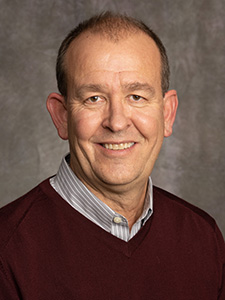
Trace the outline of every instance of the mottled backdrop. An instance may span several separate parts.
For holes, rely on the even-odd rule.
[[[177,119],[175,123],[173,136],[166,139],[153,175],[153,180],[155,184],[172,192],[204,209],[214,217],[225,235],[225,116],[225,34],[225,0],[219,0],[136,0],[92,0],[86,1],[66,0],[0,0],[0,93],[1,159],[0,174],[1,178],[0,201],[1,206],[15,199],[49,176],[56,172],[62,157],[68,150],[67,143],[60,140],[45,108],[45,102],[49,93],[57,90],[54,70],[57,50],[63,37],[81,20],[104,10],[124,12],[141,19],[159,34],[167,48],[171,66],[171,88],[177,88],[180,102]]]

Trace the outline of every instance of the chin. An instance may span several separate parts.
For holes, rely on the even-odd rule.
[[[106,185],[116,186],[127,185],[133,183],[137,177],[138,176],[131,176],[131,174],[130,174],[127,176],[119,174],[115,174],[114,172],[113,176],[109,176],[109,173],[104,176],[102,173],[98,178]],[[111,174],[113,173],[112,171]]]

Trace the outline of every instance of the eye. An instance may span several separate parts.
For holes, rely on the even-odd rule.
[[[139,100],[143,100],[143,97],[142,97],[138,95],[132,95],[131,94],[130,99],[136,102],[141,101]]]
[[[98,96],[93,96],[91,97],[90,97],[86,100],[92,103],[95,103],[99,101],[100,100],[102,99]]]
[[[100,104],[104,102],[105,100],[105,98],[101,96],[95,95],[96,96],[92,96],[86,99],[85,102],[87,104],[91,104],[89,105],[94,104]]]

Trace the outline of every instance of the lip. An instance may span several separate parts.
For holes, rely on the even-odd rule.
[[[107,141],[108,142],[100,143],[95,144],[98,145],[100,150],[104,152],[103,153],[111,155],[115,155],[115,156],[124,154],[129,153],[136,147],[137,143],[133,141],[126,141],[120,142],[122,141],[117,142]],[[127,144],[127,145],[132,144],[134,145],[130,145],[132,146],[123,149],[119,149],[119,147],[116,149],[110,149],[110,147],[108,147],[102,146],[106,144],[109,145],[116,145]]]
[[[133,140],[107,140],[103,141],[98,141],[95,143],[102,144],[114,144],[129,143],[137,143]]]
[[[129,142],[131,143],[107,143],[101,144],[104,148],[116,151],[120,150],[124,150],[130,148],[134,145],[134,142]]]

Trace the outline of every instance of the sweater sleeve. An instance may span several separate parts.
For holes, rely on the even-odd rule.
[[[218,244],[219,254],[221,266],[221,283],[218,298],[218,300],[224,300],[225,298],[225,243],[222,235],[218,227],[216,225],[215,231],[217,236],[217,240]]]
[[[225,298],[225,265],[223,265],[223,278],[222,285],[220,291],[218,300],[224,300]]]
[[[18,294],[16,288],[13,287],[8,280],[3,270],[2,264],[0,260],[0,299],[3,300],[22,300]]]

